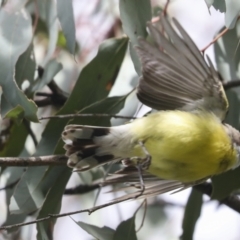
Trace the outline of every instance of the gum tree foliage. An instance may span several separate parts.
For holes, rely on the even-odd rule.
[[[21,1],[1,1],[0,16],[0,72],[1,96],[1,132],[0,153],[1,157],[27,157],[31,155],[26,149],[26,140],[29,135],[35,144],[34,156],[42,156],[54,154],[64,154],[63,144],[60,138],[61,132],[67,123],[72,123],[105,126],[110,126],[110,118],[98,118],[94,117],[70,119],[51,119],[46,123],[38,120],[39,116],[45,113],[59,115],[75,113],[100,113],[117,114],[124,106],[130,95],[115,97],[108,97],[117,77],[128,46],[137,75],[140,74],[140,65],[133,47],[137,42],[137,36],[148,37],[145,25],[157,10],[152,8],[150,2],[145,0],[133,1],[119,0],[120,18],[122,25],[117,25],[128,37],[122,35],[117,37],[114,32],[107,35],[99,47],[96,56],[82,68],[76,80],[75,86],[69,94],[64,91],[55,83],[54,78],[64,67],[58,60],[57,51],[64,51],[74,59],[84,51],[75,41],[75,28],[72,1],[56,0],[43,1],[39,0]],[[66,185],[71,175],[71,171],[65,166],[12,167],[5,165],[1,167],[1,177],[6,179],[6,198],[7,216],[3,225],[10,225],[24,222],[30,216],[34,219],[39,219],[46,216],[59,213],[63,194],[65,193]],[[226,27],[231,29],[214,44],[217,66],[220,73],[225,81],[239,80],[239,24],[237,20],[240,8],[240,4],[233,0],[229,1],[220,0],[210,1],[206,0],[207,7],[212,6],[226,15]],[[183,222],[181,239],[192,239],[196,222],[200,215],[203,202],[202,193],[206,193],[214,199],[227,203],[231,194],[236,194],[240,186],[240,167],[212,179],[212,191],[206,188],[192,190],[186,206]],[[112,240],[119,239],[137,239],[134,221],[135,215],[126,221],[122,221],[116,229],[95,226],[82,222],[75,222],[96,239]],[[239,88],[232,88],[226,91],[230,102],[230,109],[228,114],[227,122],[239,129]],[[35,224],[37,231],[37,239],[52,239],[56,218],[52,218]],[[35,52],[39,38],[45,43],[44,56],[39,63],[36,59]],[[32,129],[31,121],[42,125],[43,131],[41,135]],[[8,232],[1,232],[6,237],[15,235],[16,228]],[[90,172],[91,177],[94,181],[102,175]],[[126,114],[131,116],[134,110],[130,109]],[[21,235],[21,229],[17,229],[17,233]]]

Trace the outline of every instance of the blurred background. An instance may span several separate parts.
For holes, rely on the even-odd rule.
[[[78,47],[77,54],[73,57],[64,47],[64,39],[58,38],[58,46],[49,58],[54,57],[64,67],[54,78],[57,84],[66,94],[70,94],[81,71],[96,55],[100,44],[107,38],[124,36],[119,15],[119,0],[73,0],[74,17]],[[178,240],[182,232],[182,222],[186,203],[191,190],[189,189],[173,194],[165,194],[156,198],[147,200],[149,204],[143,227],[137,234],[139,240],[158,240]],[[167,10],[169,15],[178,19],[200,49],[204,48],[208,44],[224,25],[224,14],[217,11],[213,8],[208,9],[204,0],[171,0]],[[89,240],[94,238],[77,225],[74,221],[80,221],[101,227],[106,226],[115,229],[120,222],[131,217],[139,206],[142,201],[130,201],[99,210],[89,216],[86,212],[58,219],[54,231],[54,239],[61,240],[69,239],[74,240]],[[204,196],[204,202],[199,220],[197,222],[194,236],[194,240],[210,240],[214,239],[225,240],[240,240],[240,230],[239,226],[240,218],[239,214],[224,205],[220,205],[218,201],[209,201],[208,197]],[[136,86],[138,77],[131,59],[129,52],[127,52],[115,84],[110,92],[110,96],[121,96],[127,93]],[[92,207],[97,191],[82,195],[63,195],[61,213],[69,212]],[[44,67],[46,60],[48,41],[45,35],[40,32],[34,37],[34,50],[36,62]],[[92,178],[91,173],[85,172],[79,177],[78,173],[73,173],[66,188],[74,187],[81,183],[90,183]],[[119,114],[134,115],[140,105],[133,93],[127,100],[125,106]],[[117,196],[107,192],[111,189],[105,188],[101,190],[96,205],[104,204]],[[36,227],[32,225],[23,227],[22,239],[36,239]],[[1,190],[0,220],[4,223],[6,216],[5,193]],[[38,117],[53,115],[56,111],[55,107],[47,106],[39,110]],[[42,124],[32,123],[32,127],[39,141],[46,122],[43,120]],[[166,5],[166,1],[152,0],[151,4],[155,12]],[[31,137],[27,137],[26,150],[31,154],[35,152],[35,147]],[[144,212],[143,207],[136,215],[136,228],[140,227]],[[205,51],[216,65],[212,46]],[[122,123],[126,120],[112,120],[112,124],[117,125]],[[8,5],[9,9],[14,8],[14,1],[9,1]],[[4,187],[8,176],[0,182]],[[2,235],[0,239],[7,239],[7,235]],[[138,114],[142,115],[147,110],[144,110]],[[49,91],[46,87],[43,91]]]

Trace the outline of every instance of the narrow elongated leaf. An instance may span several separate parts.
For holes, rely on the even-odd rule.
[[[71,174],[71,169],[64,167],[59,168],[53,168],[49,169],[49,175],[53,175],[48,177],[45,181],[45,185],[48,186],[52,185],[52,188],[50,189],[39,214],[38,218],[44,217],[49,213],[58,213],[60,209],[61,202],[61,198],[56,192],[60,192],[61,197],[63,192],[66,184]],[[125,96],[123,97],[116,97],[108,98],[97,103],[92,105],[84,110],[84,114],[89,112],[94,113],[106,113],[113,114],[118,112],[122,108],[124,104]],[[44,237],[47,233],[50,226],[52,227],[53,220],[49,220],[39,224],[38,227],[38,239],[44,239]],[[92,125],[105,126],[110,124],[109,118],[98,118],[100,119],[93,118],[89,118],[87,122]],[[61,181],[57,181],[56,184],[52,184],[50,181],[57,176],[61,177]],[[80,123],[85,125],[86,119],[82,118]],[[62,145],[61,142],[58,146],[59,151],[62,151]],[[79,119],[78,122],[79,124]]]
[[[115,232],[114,230],[110,228],[105,226],[101,228],[100,227],[89,224],[84,223],[84,222],[79,221],[75,223],[77,224],[83,229],[87,232],[94,237],[99,240],[113,240],[113,237]]]
[[[52,56],[55,50],[58,37],[58,31],[57,12],[56,1],[54,0],[50,0],[46,1],[38,0],[37,2],[40,16],[43,21],[45,21],[48,31],[48,35],[49,39],[47,52],[44,60],[42,64],[44,67],[46,64]]]
[[[113,39],[105,41],[100,47],[99,51],[96,57],[85,67],[81,73],[73,91],[66,104],[58,114],[73,113],[90,105],[102,99],[107,96],[116,78],[124,57],[127,45],[127,41],[126,37],[121,39]],[[16,212],[20,211],[29,212],[37,209],[41,206],[41,216],[49,210],[48,206],[52,206],[51,213],[57,213],[59,209],[61,198],[52,196],[52,199],[47,198],[44,203],[44,200],[47,193],[49,197],[52,191],[55,192],[57,187],[59,192],[63,192],[66,184],[71,173],[71,170],[65,167],[56,167],[52,168],[40,167],[36,169],[32,168],[27,169],[23,177],[17,186],[11,202],[12,209]],[[59,139],[60,139],[61,133],[68,120],[65,119],[50,120],[43,134],[42,139],[37,150],[38,155],[52,154]],[[39,226],[39,238],[44,237],[41,233],[43,228],[47,231],[50,222],[46,221],[43,225]],[[55,180],[66,175],[67,177],[62,179],[61,184],[60,184]],[[110,109],[113,113],[116,109]],[[101,126],[101,120],[97,123]],[[81,124],[81,119],[77,121]],[[58,150],[63,153],[63,149]],[[116,108],[119,110],[119,104]],[[54,204],[51,205],[49,201]]]
[[[212,1],[213,3],[213,7],[217,10],[218,10],[223,13],[224,12],[226,12],[226,5],[225,0],[216,0]]]
[[[23,213],[27,214],[32,212],[39,208],[42,204],[44,197],[42,192],[37,189],[38,185],[41,180],[42,180],[42,176],[38,174],[39,169],[40,170],[44,167],[40,167],[41,169],[37,168],[32,168],[32,172],[25,172],[21,178],[21,180],[17,185],[11,200],[9,207],[11,213],[16,214]]]
[[[46,217],[49,213],[54,213],[52,214],[59,213],[59,212],[61,208],[61,199],[65,189],[61,186],[65,186],[71,174],[70,170],[66,171],[66,169],[62,167],[58,169],[57,174],[60,176],[53,186],[49,190],[45,199],[45,203],[41,209],[38,215],[38,218]],[[52,219],[46,222],[40,222],[37,226],[38,233],[37,234],[37,239],[39,240],[52,239],[48,236],[52,234],[52,229],[56,221],[56,219]],[[58,201],[55,200],[58,199]]]
[[[226,33],[214,44],[215,58],[217,64],[217,68],[224,80],[232,80],[237,79],[240,77],[240,73],[238,67],[238,66],[240,62],[240,49],[238,46],[239,41],[240,33],[238,33],[236,28],[230,30]]]
[[[20,12],[7,12],[4,8],[0,8],[0,44],[1,48],[0,61],[0,84],[3,90],[3,96],[7,101],[8,104],[5,106],[1,106],[3,116],[13,108],[19,105],[24,109],[24,116],[31,121],[38,122],[36,114],[37,108],[33,101],[29,100],[21,90],[20,90],[15,81],[14,76],[15,65],[20,55],[27,49],[31,42],[32,36],[31,19],[28,13],[23,10]],[[6,101],[1,103],[2,104],[6,103]]]
[[[26,51],[20,56],[16,64],[16,66],[15,71],[16,71],[15,75],[16,77],[16,81],[19,87],[21,87],[23,82],[26,80],[30,83],[28,84],[31,85],[33,83],[35,70],[36,68],[36,64],[34,60],[31,56],[33,49],[33,48],[32,44],[30,44]]]
[[[203,198],[202,193],[194,189],[192,189],[192,191],[188,199],[188,201],[185,210],[184,217],[182,225],[183,232],[181,236],[181,240],[192,240],[196,223],[201,213],[202,204],[203,202]]]
[[[9,167],[4,170],[4,176],[7,176],[6,186],[14,183],[19,180],[21,176],[24,172],[24,167]],[[6,219],[3,225],[10,225],[15,224],[21,222],[23,222],[26,217],[26,215],[25,214],[21,214],[15,215],[11,214],[9,210],[8,210],[7,214]],[[10,203],[10,199],[13,193],[14,189],[14,187],[6,189],[6,204],[8,204]],[[16,231],[16,229],[10,229],[9,232],[14,231]]]
[[[214,1],[215,0],[205,0],[205,2],[208,8],[210,8],[212,5]]]
[[[137,237],[135,229],[135,214],[134,216],[130,218],[125,221],[121,222],[118,226],[114,235],[114,236],[113,240],[137,240]]]
[[[228,196],[234,191],[238,190],[240,187],[240,167],[236,168],[238,169],[232,170],[231,170],[223,174],[216,176],[215,175],[212,179],[213,187],[213,192],[211,198],[214,199],[221,200]]]
[[[102,44],[96,57],[83,70],[68,101],[59,113],[59,114],[72,113],[104,97],[106,97],[110,89],[107,87],[109,83],[113,83],[122,62],[126,50],[127,42],[126,38],[123,39],[109,40]],[[28,212],[38,208],[43,203],[45,194],[42,193],[44,187],[39,183],[46,182],[45,186],[49,188],[55,184],[55,179],[59,177],[63,174],[63,168],[70,174],[70,169],[63,167],[52,168],[44,167],[39,167],[37,168],[28,168],[25,173],[24,176],[18,184],[14,196],[14,201],[18,203],[24,211]],[[59,139],[60,139],[61,133],[68,120],[66,119],[57,119],[59,120],[51,119],[44,131],[42,139],[37,150],[37,155],[43,155],[52,154]],[[62,147],[59,147],[59,153],[63,153]],[[66,188],[63,183],[59,188]],[[56,203],[62,199],[55,199]],[[30,179],[34,178],[33,182],[26,179]],[[21,194],[22,190],[24,190],[25,194]],[[91,92],[91,97],[89,97]]]
[[[232,28],[234,27],[239,16],[240,10],[240,5],[239,1],[233,0],[227,0],[225,1],[226,5],[226,11],[225,20],[225,24],[227,28]]]
[[[239,38],[239,34],[236,29],[232,29],[227,32],[222,38],[218,40],[214,46],[217,67],[219,71],[225,80],[231,80],[238,79],[240,76],[239,68],[240,58],[240,50],[238,46]],[[229,171],[220,175],[212,177],[213,188],[212,199],[222,199],[226,197],[234,191],[240,188],[239,175],[240,171],[238,167],[237,169]],[[227,123],[238,129],[240,125],[239,122],[240,112],[239,103],[239,89],[231,89],[227,91],[227,95],[229,102],[229,111],[226,120]]]
[[[22,122],[19,126],[16,122],[14,122],[9,119],[10,123],[9,127],[4,131],[7,131],[6,136],[5,134],[6,139],[5,143],[3,143],[1,144],[2,148],[0,150],[0,156],[3,157],[15,156],[19,156],[19,155],[24,147],[28,132],[26,128]],[[3,120],[1,121],[7,121],[7,119]],[[2,122],[1,125],[2,127]]]
[[[137,1],[133,0],[123,1],[125,0],[120,0],[119,3],[120,13],[120,17],[123,24],[123,28],[125,33],[127,34],[130,39],[130,52],[134,65],[136,71],[140,76],[141,72],[141,65],[137,56],[134,46],[137,45],[137,38],[140,36],[145,38],[147,36],[146,25],[147,21],[150,21],[152,16],[151,13],[151,5],[149,0],[139,0]]]
[[[67,42],[67,47],[70,53],[73,54],[74,54],[75,48],[75,28],[73,12],[72,1],[58,0],[57,1],[57,13],[62,29],[63,32]]]
[[[73,90],[68,100],[65,105],[57,114],[68,114],[76,112],[96,102],[97,101],[101,100],[107,96],[118,74],[126,49],[128,40],[125,37],[120,39],[111,39],[104,42],[100,45],[99,51],[97,55],[81,72]],[[36,155],[51,154],[54,150],[59,139],[62,131],[64,127],[68,121],[67,119],[53,119],[55,120],[50,120],[43,133],[41,141],[37,150]]]

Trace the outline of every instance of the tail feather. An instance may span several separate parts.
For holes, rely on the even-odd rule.
[[[99,149],[101,148],[101,144],[95,139],[98,137],[107,136],[110,132],[110,128],[106,127],[99,127],[76,125],[69,125],[65,127],[65,128],[62,134],[62,138],[65,143],[64,147],[66,151],[66,154],[69,158],[68,163],[67,163],[69,167],[73,168],[77,171],[84,171],[92,168],[99,165],[102,165],[110,161],[114,160],[115,156],[110,153],[105,153],[98,156]]]

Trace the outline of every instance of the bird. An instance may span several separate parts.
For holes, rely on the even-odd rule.
[[[214,176],[238,167],[240,163],[240,132],[224,122],[229,106],[227,98],[223,88],[222,82],[209,57],[204,57],[188,34],[175,18],[170,20],[167,16],[161,16],[158,23],[147,22],[147,26],[151,41],[142,38],[138,38],[138,44],[135,48],[141,63],[141,74],[137,88],[137,97],[141,103],[157,111],[119,126],[105,127],[78,125],[67,125],[62,133],[62,137],[68,158],[67,165],[77,171],[85,171],[109,163],[122,162],[123,168],[106,178],[105,184],[114,184],[127,182],[129,186],[134,186],[139,190],[144,183],[144,189],[140,190],[142,197],[152,196],[174,190],[183,189],[200,183]]]

